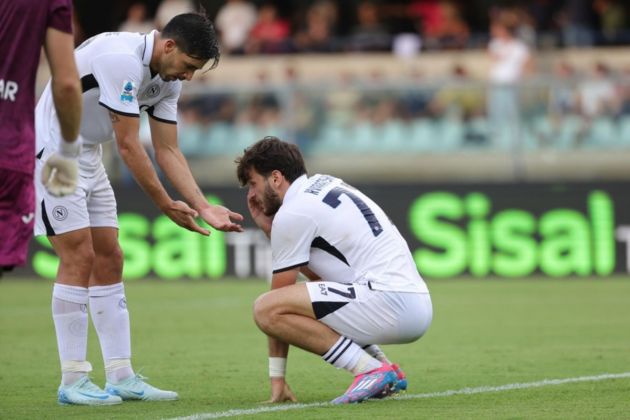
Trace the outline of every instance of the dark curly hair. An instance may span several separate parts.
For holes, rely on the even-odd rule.
[[[237,176],[241,186],[246,186],[249,180],[249,175],[250,169],[253,169],[264,177],[268,177],[272,171],[276,170],[280,171],[287,180],[292,183],[297,178],[307,173],[302,155],[298,147],[294,144],[282,141],[276,137],[272,136],[268,136],[244,150],[244,155],[234,160],[237,165]]]
[[[213,59],[213,63],[210,69],[214,68],[218,65],[220,57],[219,41],[213,25],[209,19],[205,14],[197,13],[186,13],[175,16],[166,24],[161,33],[162,37],[173,39],[180,50],[186,54],[193,58],[207,61]]]

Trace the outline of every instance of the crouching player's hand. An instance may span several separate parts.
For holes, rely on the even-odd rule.
[[[271,398],[266,403],[280,403],[289,401],[292,402],[297,402],[297,399],[293,393],[289,386],[286,382],[284,377],[271,377]]]

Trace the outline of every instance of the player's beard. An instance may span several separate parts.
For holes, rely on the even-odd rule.
[[[263,197],[263,211],[266,216],[270,217],[275,215],[279,209],[282,204],[282,201],[279,196],[270,186],[268,181],[265,186]]]

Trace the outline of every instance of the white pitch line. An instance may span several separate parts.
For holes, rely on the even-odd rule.
[[[520,389],[535,388],[554,385],[561,385],[571,383],[600,381],[614,379],[630,378],[630,372],[625,372],[616,374],[606,374],[560,379],[545,379],[537,382],[521,383],[516,383],[498,386],[483,386],[479,387],[420,394],[407,394],[399,396],[390,397],[389,399],[403,400],[443,397],[458,395],[466,395],[506,391]],[[302,404],[272,405],[248,409],[233,409],[221,412],[202,413],[184,417],[178,417],[170,420],[200,420],[220,418],[253,415],[272,412],[278,412],[303,409],[326,406],[330,405],[330,402],[317,402],[315,403]]]

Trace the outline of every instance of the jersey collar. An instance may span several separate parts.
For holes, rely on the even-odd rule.
[[[145,35],[145,47],[143,53],[142,59],[144,66],[149,66],[150,64],[154,46],[155,37],[157,30],[154,30],[149,33]]]
[[[307,182],[308,178],[306,174],[305,174],[294,180],[291,184],[288,189],[284,196],[283,203],[284,203],[296,196],[301,189],[302,186]]]

